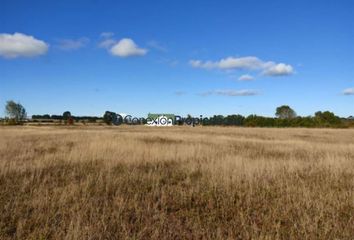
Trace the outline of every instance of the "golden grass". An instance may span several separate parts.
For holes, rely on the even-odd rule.
[[[116,127],[0,127],[0,239],[354,239],[354,130],[312,129],[268,129],[260,128],[184,127],[162,128],[120,126]]]

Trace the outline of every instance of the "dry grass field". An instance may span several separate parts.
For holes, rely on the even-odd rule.
[[[259,128],[183,127],[161,128],[120,126],[122,127],[0,127],[0,239],[354,239],[354,129],[263,129]]]

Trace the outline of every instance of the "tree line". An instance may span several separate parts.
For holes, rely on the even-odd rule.
[[[250,115],[246,117],[239,115],[230,115],[226,116],[220,115],[215,115],[209,118],[210,119],[203,124],[206,125],[211,125],[234,126],[259,127],[318,127],[337,127],[335,128],[354,126],[354,120],[340,118],[329,111],[323,112],[316,112],[314,116],[303,117],[299,116],[292,118],[285,118],[267,117],[255,115]]]
[[[352,116],[348,118],[341,118],[337,116],[332,112],[328,111],[319,111],[314,114],[314,116],[297,116],[296,112],[290,106],[284,105],[276,108],[275,117],[267,117],[255,115],[253,114],[246,117],[239,114],[225,115],[215,115],[211,117],[202,119],[204,121],[198,121],[197,125],[216,126],[234,126],[257,127],[320,127],[332,127],[336,128],[347,127],[354,127],[354,119]],[[73,116],[70,111],[66,111],[61,115],[51,115],[47,114],[41,115],[32,115],[32,122],[40,121],[43,122],[60,121],[70,125],[74,124],[76,122],[85,122],[90,123],[103,122],[111,126],[116,120],[117,116],[114,112],[106,111],[102,117],[92,116]],[[9,125],[16,124],[20,124],[27,120],[27,116],[26,109],[19,103],[12,101],[8,101],[5,107],[5,111],[7,118],[3,121]],[[134,124],[145,124],[146,120],[138,122]],[[181,121],[174,124],[181,125],[186,123]],[[196,119],[189,115],[188,116],[191,120]]]
[[[32,115],[32,120],[36,121],[37,120],[45,121],[46,120],[53,120],[66,121],[70,119],[71,119],[75,122],[81,121],[85,121],[89,122],[94,123],[100,120],[104,120],[103,119],[102,117],[92,116],[78,116],[70,115],[72,114],[68,111],[66,112],[65,112],[61,115],[51,115],[47,114],[41,115]]]

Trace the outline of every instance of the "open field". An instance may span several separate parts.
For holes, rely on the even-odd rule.
[[[166,128],[132,127],[0,127],[0,239],[354,239],[354,129],[263,129],[259,128],[179,127]]]

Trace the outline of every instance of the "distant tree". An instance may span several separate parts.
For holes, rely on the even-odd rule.
[[[43,115],[32,115],[32,119],[55,119],[53,118],[48,114],[45,114]],[[61,116],[60,116],[61,118],[63,117]]]
[[[323,112],[319,111],[315,113],[315,118],[317,122],[318,125],[323,126],[339,125],[341,122],[340,118],[333,113],[328,111]]]
[[[286,105],[283,105],[281,106],[276,109],[276,114],[275,112],[276,117],[280,118],[281,119],[292,119],[296,117],[296,113],[293,109]]]
[[[277,119],[260,116],[258,116],[253,114],[251,115],[250,115],[245,119],[244,124],[245,126],[256,127],[270,127],[277,126],[282,127],[284,124]],[[278,120],[278,122],[274,121],[277,120]]]
[[[243,125],[245,119],[246,118],[241,115],[228,115],[224,120],[224,124],[227,125],[232,125],[239,126]]]
[[[249,127],[254,127],[258,126],[257,120],[258,116],[254,114],[250,114],[252,115],[247,116],[245,120],[245,125]]]
[[[211,117],[210,116],[208,125],[224,125],[224,116],[222,115],[215,115]]]
[[[61,115],[51,115],[50,118],[54,120],[63,120],[63,116]],[[33,116],[32,117],[33,119]]]
[[[107,111],[104,113],[103,120],[104,122],[109,125],[116,124],[117,120],[117,114],[113,112]]]
[[[65,124],[72,125],[74,124],[74,118],[72,116],[70,111],[65,111],[62,116],[63,119]]]
[[[71,116],[71,112],[69,111],[65,111],[63,114],[63,120],[68,120]]]
[[[9,100],[11,101],[7,101],[5,109],[5,111],[9,118],[12,119],[18,123],[24,120],[27,116],[27,114],[25,108],[19,103],[13,102],[15,101]]]

